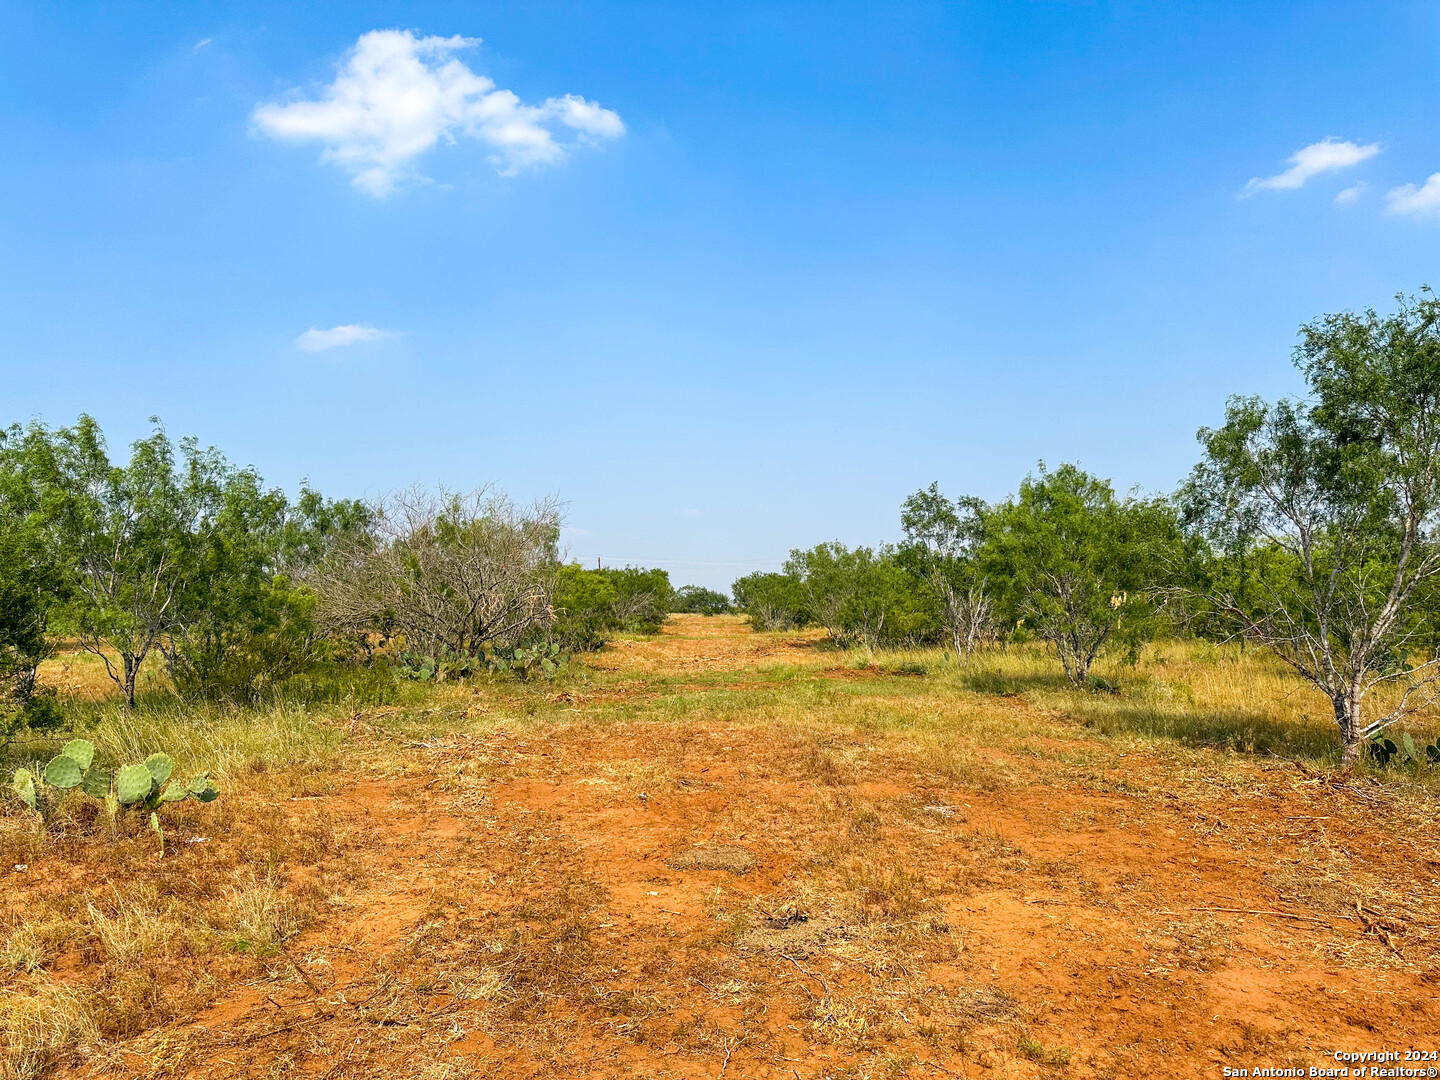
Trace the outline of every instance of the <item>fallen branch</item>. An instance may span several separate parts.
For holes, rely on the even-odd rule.
[[[803,974],[820,982],[825,991],[825,995],[827,1000],[831,995],[828,984],[823,975],[811,972],[804,968],[795,958],[785,954],[777,954],[791,963]]]
[[[1238,913],[1266,916],[1273,916],[1317,923],[1327,925],[1324,919],[1293,913],[1269,910],[1229,908],[1225,907],[1191,907],[1191,911],[1200,911]],[[1331,917],[1356,921],[1352,916],[1336,915]]]
[[[279,951],[290,964],[315,996],[323,999],[325,995],[303,967],[294,958],[284,944],[278,944]]]

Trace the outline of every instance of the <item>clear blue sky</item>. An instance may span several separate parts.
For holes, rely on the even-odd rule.
[[[667,566],[674,580],[720,585],[826,538],[873,544],[896,537],[903,496],[936,479],[948,493],[1001,497],[1039,460],[1075,460],[1124,487],[1170,490],[1195,460],[1195,428],[1219,419],[1227,394],[1294,392],[1289,354],[1298,324],[1329,310],[1389,305],[1393,293],[1439,282],[1440,168],[1440,7],[1433,3],[661,3],[53,4],[8,0],[0,9],[0,316],[4,420],[98,418],[118,450],[159,414],[173,435],[195,434],[290,490],[306,475],[328,495],[367,495],[416,480],[462,488],[493,480],[520,498],[555,492],[567,501],[573,554]]]

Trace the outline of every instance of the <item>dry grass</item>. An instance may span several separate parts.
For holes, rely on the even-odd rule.
[[[993,651],[960,666],[929,650],[867,657],[820,648],[815,635],[744,633],[735,620],[681,617],[659,638],[626,640],[553,686],[490,680],[409,691],[414,697],[385,706],[194,708],[157,697],[129,716],[98,690],[86,657],[53,664],[107,760],[134,760],[163,747],[187,770],[212,769],[226,792],[215,805],[173,807],[165,860],[142,829],[111,837],[82,797],[68,798],[48,831],[14,811],[0,815],[0,868],[14,885],[0,909],[0,1019],[5,1077],[36,1077],[88,1066],[99,1076],[148,1058],[153,1075],[228,1076],[220,1062],[245,1060],[249,1076],[278,1076],[346,1063],[334,1076],[603,1075],[939,1075],[989,1063],[1094,1076],[1141,1065],[1156,1076],[1185,1075],[1200,1058],[1150,1045],[1160,1028],[1194,1048],[1262,1046],[1288,1054],[1364,1011],[1372,1038],[1402,1039],[1436,1021],[1422,991],[1440,968],[1434,893],[1435,805],[1432,778],[1393,770],[1356,784],[1334,775],[1335,741],[1318,697],[1265,657],[1196,645],[1155,646],[1133,667],[1102,667],[1119,694],[1073,691],[1040,648]],[[1384,983],[1389,998],[1334,1004],[1319,991],[1319,964]],[[1217,1027],[1214,995],[1234,982],[1253,996]],[[1314,1015],[1288,1015],[1283,1002],[1304,999]],[[45,743],[19,752],[44,761]]]
[[[295,904],[284,892],[280,881],[272,872],[262,876],[252,867],[245,882],[226,888],[215,923],[223,931],[226,947],[236,951],[255,953],[264,956],[272,955],[301,929],[302,919],[295,911]]]
[[[0,1076],[7,1080],[35,1080],[46,1075],[54,1065],[68,1057],[94,1050],[102,1040],[91,995],[84,989],[40,982],[31,982],[8,988],[0,1001],[0,1043],[4,1048],[4,1058],[0,1060]]]

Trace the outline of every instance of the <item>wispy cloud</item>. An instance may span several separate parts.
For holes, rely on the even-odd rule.
[[[1333,137],[1328,137],[1322,141],[1308,145],[1286,159],[1291,167],[1273,177],[1251,179],[1240,194],[1244,197],[1265,190],[1292,190],[1300,188],[1310,179],[1323,173],[1351,167],[1379,154],[1382,147],[1377,143],[1363,145]]]
[[[1440,213],[1440,172],[1431,175],[1422,186],[1408,184],[1391,190],[1386,194],[1387,209],[1393,213],[1420,215],[1430,215]]]
[[[312,328],[301,334],[295,339],[295,345],[303,351],[316,353],[335,348],[371,342],[392,336],[391,332],[366,325],[348,324],[336,326],[327,330]]]
[[[1363,180],[1342,190],[1335,196],[1334,203],[1341,205],[1354,204],[1369,187]]]
[[[405,180],[424,180],[416,161],[438,143],[471,138],[493,149],[490,159],[502,175],[514,175],[528,168],[559,163],[567,157],[567,146],[556,136],[568,136],[573,143],[593,145],[621,136],[626,129],[618,113],[573,94],[550,98],[537,105],[526,105],[511,91],[497,88],[492,80],[471,70],[454,54],[480,44],[480,38],[425,36],[402,30],[376,30],[362,35],[340,65],[335,79],[313,100],[294,94],[288,101],[257,105],[251,117],[257,131],[278,139],[323,143],[322,160],[349,172],[355,186],[373,196],[384,197]]]

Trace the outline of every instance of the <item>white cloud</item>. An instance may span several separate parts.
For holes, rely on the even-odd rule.
[[[1341,205],[1353,204],[1368,189],[1368,185],[1362,181],[1340,191],[1335,197],[1334,202]]]
[[[295,344],[300,350],[316,353],[335,348],[371,342],[391,336],[390,332],[366,325],[348,324],[337,326],[327,330],[321,330],[313,327],[296,338]]]
[[[1440,212],[1440,172],[1431,175],[1422,186],[1408,184],[1389,191],[1386,196],[1388,210],[1393,213],[1424,215]]]
[[[1322,141],[1306,146],[1287,159],[1291,168],[1272,177],[1251,179],[1242,192],[1242,197],[1263,190],[1293,190],[1299,188],[1316,175],[1327,172],[1354,166],[1380,153],[1382,148],[1376,143],[1362,145],[1332,137],[1328,137]]]
[[[400,30],[378,30],[363,34],[340,65],[336,77],[314,100],[293,95],[289,101],[257,105],[251,116],[257,130],[276,139],[322,142],[322,159],[347,171],[356,187],[376,197],[387,195],[403,180],[423,180],[415,161],[439,143],[470,137],[494,149],[490,159],[502,175],[514,175],[527,168],[560,163],[568,150],[555,136],[568,130],[580,144],[595,145],[623,134],[626,128],[617,113],[571,93],[530,106],[454,57],[456,52],[479,44],[479,38],[426,36]]]

